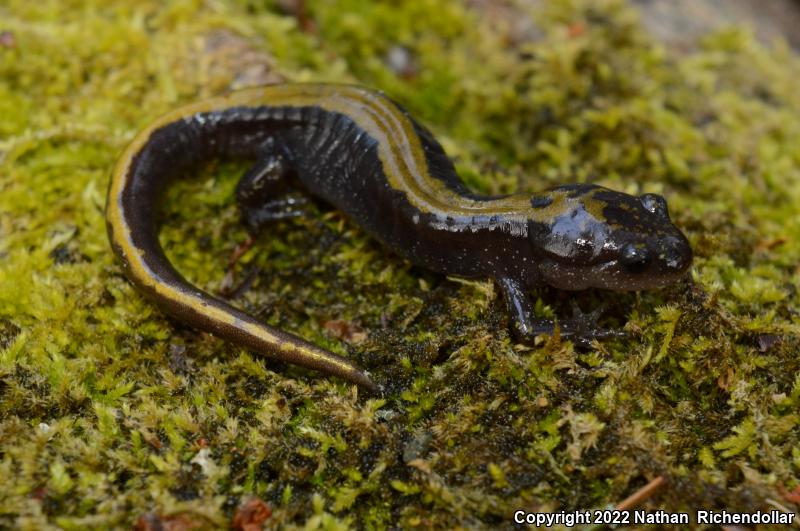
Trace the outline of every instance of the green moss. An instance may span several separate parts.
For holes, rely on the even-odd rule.
[[[800,316],[800,93],[796,89],[800,61],[782,42],[766,48],[740,28],[714,32],[692,54],[676,55],[646,36],[631,8],[621,1],[557,0],[536,12],[513,11],[512,17],[533,16],[542,32],[534,42],[513,33],[508,22],[478,11],[481,3],[309,1],[305,23],[280,10],[284,2],[118,1],[11,0],[0,6],[0,31],[12,32],[15,43],[0,50],[0,445],[0,527],[116,528],[153,514],[214,528],[227,525],[240,502],[252,494],[272,504],[271,525],[311,528],[492,526],[508,522],[514,509],[564,510],[612,505],[658,474],[670,480],[653,503],[668,511],[718,506],[739,511],[766,508],[767,499],[793,508],[789,492],[799,484]],[[349,385],[262,359],[165,318],[125,280],[107,245],[103,214],[105,189],[114,159],[139,128],[176,105],[245,85],[282,79],[353,81],[385,90],[435,130],[470,186],[481,192],[500,193],[587,179],[632,193],[652,191],[667,195],[673,219],[688,234],[697,255],[690,282],[643,294],[536,292],[540,315],[567,316],[571,297],[586,309],[608,299],[607,325],[625,326],[630,335],[583,352],[555,337],[527,347],[512,342],[502,301],[492,283],[441,278],[395,258],[337,213],[312,205],[308,216],[278,225],[239,261],[233,284],[250,275],[254,284],[235,302],[260,318],[355,360],[388,386],[384,398],[367,400]],[[225,269],[235,247],[245,239],[231,195],[245,163],[219,162],[171,189],[165,202],[162,240],[181,273],[212,292],[232,283]],[[398,48],[408,55],[406,68],[396,73],[389,58]]]

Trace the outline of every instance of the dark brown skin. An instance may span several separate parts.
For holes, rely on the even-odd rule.
[[[118,162],[110,187],[107,214],[111,242],[131,281],[166,312],[184,322],[265,355],[342,377],[373,391],[377,388],[367,374],[345,359],[259,321],[191,285],[170,265],[160,246],[152,209],[165,185],[175,177],[215,157],[245,157],[257,162],[241,179],[236,194],[248,230],[255,235],[271,221],[301,214],[298,187],[342,210],[363,229],[398,254],[435,272],[472,278],[492,277],[503,290],[518,339],[530,342],[537,334],[553,332],[554,322],[535,319],[528,290],[544,284],[567,290],[591,288],[634,290],[662,287],[680,278],[691,264],[692,252],[684,235],[670,221],[665,200],[654,193],[637,197],[592,185],[564,185],[530,196],[478,197],[467,190],[437,140],[385,95],[357,87],[337,85],[280,85],[235,93],[228,98],[193,105],[164,117],[139,135]],[[562,334],[584,341],[611,335],[584,318],[558,324]]]

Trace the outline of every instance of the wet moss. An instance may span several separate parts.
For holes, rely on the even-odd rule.
[[[302,16],[286,2],[119,1],[9,1],[0,6],[0,55],[0,423],[0,478],[0,527],[115,528],[151,518],[182,518],[208,528],[227,525],[240,502],[252,494],[273,505],[269,525],[306,528],[477,527],[507,523],[515,510],[581,510],[615,503],[660,474],[669,482],[651,503],[666,510],[796,508],[800,462],[797,408],[800,404],[800,268],[800,94],[796,89],[800,60],[781,42],[767,47],[739,28],[709,34],[692,54],[678,55],[647,36],[629,5],[619,1],[557,0],[532,13],[515,6],[512,16],[533,18],[537,31],[521,35],[483,3],[309,1]],[[228,272],[227,259],[245,238],[231,194],[247,162],[215,162],[171,189],[162,206],[162,241],[181,273],[213,293],[248,279],[233,302],[267,322],[298,334],[364,365],[388,389],[382,398],[367,399],[349,385],[253,355],[165,318],[126,282],[108,247],[103,219],[104,195],[114,158],[140,127],[179,104],[251,84],[284,80],[355,81],[385,90],[436,132],[472,189],[490,194],[535,189],[569,181],[592,181],[632,193],[657,192],[667,196],[674,221],[685,230],[697,254],[690,280],[659,291],[612,297],[605,323],[626,328],[630,337],[599,344],[586,353],[555,337],[529,346],[513,344],[499,291],[489,282],[468,282],[427,273],[390,254],[337,212],[313,203],[306,217],[278,224]],[[585,309],[610,298],[608,292],[565,294],[544,288],[536,293],[540,314],[565,316],[572,297]]]

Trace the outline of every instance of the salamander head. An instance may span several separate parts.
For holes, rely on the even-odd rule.
[[[591,287],[618,290],[635,290],[655,288],[672,283],[682,276],[691,264],[692,252],[686,237],[671,223],[665,199],[657,194],[647,194],[637,197],[594,185],[568,185],[553,188],[530,199],[533,210],[528,226],[529,238],[539,265],[539,273],[545,282],[560,289],[577,290]]]

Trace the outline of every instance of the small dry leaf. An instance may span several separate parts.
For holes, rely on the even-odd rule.
[[[258,531],[262,529],[262,524],[272,515],[271,507],[259,498],[253,497],[248,499],[239,506],[234,517],[231,525],[233,529],[244,531]]]
[[[329,331],[337,338],[354,344],[360,343],[367,339],[367,334],[365,333],[353,323],[343,320],[328,320],[322,326]]]

